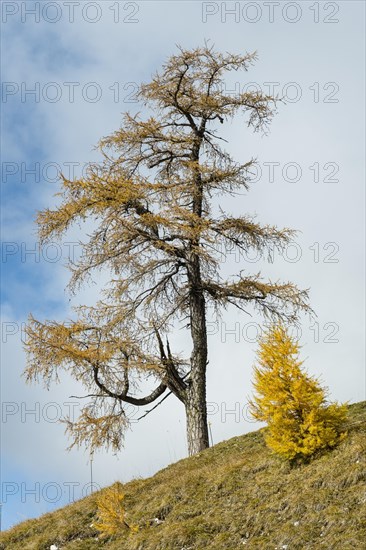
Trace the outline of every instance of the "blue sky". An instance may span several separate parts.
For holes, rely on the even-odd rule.
[[[263,267],[263,275],[295,281],[301,288],[311,287],[311,302],[318,315],[316,323],[304,319],[301,339],[307,370],[323,379],[334,399],[354,401],[364,399],[364,239],[362,229],[364,225],[364,2],[273,2],[274,18],[270,23],[268,4],[261,2],[239,2],[240,9],[234,16],[227,13],[236,3],[194,2],[121,2],[117,22],[114,2],[98,2],[98,11],[85,1],[76,6],[73,23],[63,2],[39,15],[38,23],[28,11],[36,2],[2,2],[2,296],[2,365],[1,372],[3,415],[1,440],[3,504],[3,528],[68,502],[68,483],[78,483],[77,498],[89,480],[88,452],[80,451],[65,452],[69,443],[61,426],[46,418],[50,403],[58,403],[63,414],[76,391],[72,381],[66,378],[48,393],[41,386],[27,387],[21,375],[25,365],[20,328],[30,312],[42,319],[63,319],[70,314],[69,297],[65,291],[69,274],[63,266],[68,249],[67,242],[76,242],[79,230],[72,230],[59,250],[60,260],[54,262],[52,249],[40,256],[25,251],[34,249],[37,239],[34,222],[36,211],[54,203],[54,165],[67,171],[71,163],[77,163],[76,176],[84,163],[97,159],[93,147],[100,138],[118,128],[122,111],[142,108],[137,103],[127,103],[136,83],[147,80],[175,50],[175,43],[192,48],[211,38],[218,50],[237,52],[258,50],[259,60],[249,73],[230,75],[227,87],[244,86],[253,81],[264,89],[271,83],[279,93],[289,91],[288,105],[280,107],[269,136],[252,135],[241,119],[221,129],[229,142],[228,149],[240,162],[257,156],[262,168],[262,177],[240,202],[224,204],[237,213],[256,213],[259,221],[300,229],[297,245],[285,260],[277,257],[273,263]],[[208,384],[212,431],[215,442],[252,430],[254,425],[245,416],[245,404],[251,389],[251,370],[254,357],[257,316],[243,319],[235,311],[228,311],[220,328],[211,327]],[[119,479],[150,475],[160,468],[186,455],[184,416],[180,405],[168,400],[127,435],[125,449],[116,457],[101,451],[94,459],[94,480],[102,486]],[[41,492],[55,482],[62,488],[62,498],[53,504]],[[80,300],[90,303],[97,298],[97,286],[84,289]],[[242,262],[229,257],[227,264],[228,273],[238,272]],[[178,334],[173,342],[185,351],[188,342]],[[302,172],[298,182],[292,181],[291,163]],[[269,182],[269,163],[275,163],[275,182]],[[39,163],[39,176],[24,173]],[[39,86],[39,98],[23,92]],[[75,99],[70,102],[70,81],[74,83]],[[41,499],[26,493],[35,487]],[[39,418],[25,409],[41,410]],[[93,92],[101,93],[99,101],[93,101]],[[313,177],[318,166],[320,182]],[[54,93],[61,93],[59,100],[53,102]]]

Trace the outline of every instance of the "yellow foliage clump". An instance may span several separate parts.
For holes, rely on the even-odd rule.
[[[266,443],[274,452],[291,461],[307,459],[320,450],[334,447],[347,435],[343,430],[347,407],[336,403],[331,404],[327,403],[327,391],[322,388],[318,380],[308,375],[301,367],[302,363],[299,359],[299,342],[289,334],[282,324],[272,326],[265,331],[259,343],[258,362],[254,370],[254,386],[256,394],[250,405],[251,414],[256,419],[267,423],[266,436]]]
[[[122,484],[118,482],[106,489],[97,497],[98,519],[94,524],[95,528],[102,533],[103,536],[110,536],[118,534],[124,531],[137,532],[138,528],[137,526],[128,524],[125,519],[125,511],[123,503],[124,499],[124,494],[122,490]]]

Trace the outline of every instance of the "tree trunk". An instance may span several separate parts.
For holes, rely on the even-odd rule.
[[[205,381],[203,380],[201,385],[197,387],[197,385],[193,386],[185,406],[186,410],[187,435],[188,451],[189,457],[209,447],[209,441],[208,432],[205,387]]]
[[[209,447],[206,398],[206,374],[208,353],[207,348],[206,308],[202,285],[200,265],[200,258],[196,251],[200,243],[200,238],[198,236],[191,241],[191,255],[188,270],[188,277],[190,288],[190,327],[193,346],[191,357],[191,368],[189,384],[185,402],[187,427],[188,453],[191,456]],[[195,184],[192,199],[192,212],[201,219],[202,216],[203,188],[199,168],[194,168],[194,175]],[[198,162],[202,137],[198,137],[192,151],[192,160]]]
[[[208,427],[207,422],[206,389],[206,375],[208,351],[207,350],[207,339],[206,316],[205,299],[202,291],[199,286],[201,282],[199,260],[197,256],[193,259],[193,266],[191,282],[193,287],[190,298],[190,325],[193,347],[191,358],[191,370],[185,406],[186,406],[188,450],[190,456],[199,452],[209,447]]]

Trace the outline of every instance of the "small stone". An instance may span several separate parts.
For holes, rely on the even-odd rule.
[[[295,521],[293,525],[296,527],[299,526],[299,521]]]
[[[158,518],[154,518],[154,520],[153,520],[156,525],[159,525],[163,523],[163,521]]]

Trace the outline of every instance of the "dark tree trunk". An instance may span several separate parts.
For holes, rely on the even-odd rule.
[[[208,353],[207,348],[207,336],[205,299],[202,289],[200,258],[196,251],[200,245],[200,236],[191,240],[191,255],[188,270],[188,277],[190,288],[190,327],[193,346],[191,357],[191,370],[189,384],[187,391],[185,404],[186,411],[188,450],[190,456],[195,454],[209,447],[209,441],[207,419],[206,390],[206,374]],[[192,208],[193,213],[201,219],[202,216],[203,189],[200,171],[197,167],[194,171],[194,186]],[[202,136],[199,136],[192,150],[192,160],[199,161]]]
[[[201,280],[200,276],[199,261],[198,257],[196,256],[193,263],[194,268],[192,275],[193,290],[190,299],[191,337],[192,335],[193,348],[191,356],[191,371],[185,406],[186,408],[188,449],[189,455],[195,454],[209,447],[208,427],[207,422],[206,389],[206,373],[208,352],[207,351],[207,335],[206,320],[205,301],[203,293],[199,288]]]

